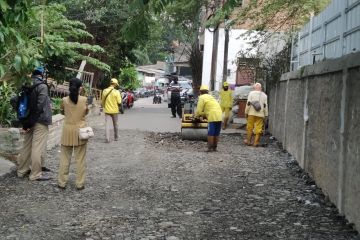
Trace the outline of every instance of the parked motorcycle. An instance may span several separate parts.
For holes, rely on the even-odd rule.
[[[134,96],[134,94],[130,91],[128,91],[127,94],[127,103],[126,101],[127,108],[132,108],[134,104],[134,99],[135,101]]]

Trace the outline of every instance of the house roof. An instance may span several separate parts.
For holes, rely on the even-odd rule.
[[[156,64],[152,65],[147,65],[139,66],[136,68],[138,72],[142,72],[150,74],[164,74],[165,72],[165,66],[166,64],[167,63],[158,61]]]

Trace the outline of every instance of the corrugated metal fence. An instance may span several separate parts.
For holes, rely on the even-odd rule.
[[[331,4],[322,12],[318,15],[311,18],[310,22],[305,25],[293,40],[291,58],[291,70],[295,70],[303,66],[313,64],[316,62],[326,59],[337,58],[347,54],[360,51],[360,0],[333,0]]]

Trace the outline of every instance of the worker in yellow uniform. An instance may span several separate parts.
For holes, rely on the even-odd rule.
[[[118,88],[119,87],[118,80],[114,78],[110,80],[110,86],[107,88],[103,90],[101,98],[102,102],[101,101],[103,109],[104,107],[105,117],[105,132],[106,142],[109,143],[110,141],[110,132],[113,127],[114,130],[114,140],[117,141],[118,139],[118,122],[119,106],[121,103],[122,99],[120,93],[116,88]]]
[[[219,140],[219,137],[221,129],[222,117],[222,113],[220,105],[214,97],[208,94],[209,90],[208,86],[202,85],[200,88],[200,96],[198,100],[197,107],[195,115],[195,120],[200,119],[198,118],[202,117],[206,118],[208,122],[208,151],[217,151],[217,144]]]
[[[227,127],[231,112],[233,104],[233,97],[232,90],[229,89],[229,85],[228,82],[224,82],[223,84],[223,88],[220,92],[220,104],[223,115],[223,129],[224,131]]]
[[[251,143],[253,134],[255,134],[255,137],[253,145],[255,147],[259,146],[261,136],[263,132],[265,119],[268,117],[268,112],[267,95],[262,91],[262,87],[260,83],[256,83],[254,86],[254,90],[249,93],[245,110],[245,116],[247,119],[247,137],[243,142],[250,147]]]

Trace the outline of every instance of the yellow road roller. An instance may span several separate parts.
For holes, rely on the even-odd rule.
[[[207,141],[208,125],[208,123],[206,119],[201,118],[197,121],[195,121],[195,106],[196,106],[194,102],[184,103],[181,126],[181,136],[183,140],[200,141]]]

